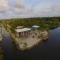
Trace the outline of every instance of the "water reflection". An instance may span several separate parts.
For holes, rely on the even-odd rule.
[[[3,46],[5,54],[5,60],[41,60],[39,59],[44,60],[48,60],[54,58],[54,60],[55,60],[57,56],[60,56],[60,28],[56,28],[58,29],[50,30],[49,33],[49,37],[47,41],[43,42],[31,49],[27,51],[22,52],[22,51],[16,49],[15,45],[13,44],[11,39],[7,38],[5,41],[4,39]],[[7,44],[7,42],[8,42],[8,43]],[[48,57],[49,57],[49,58],[48,59]]]

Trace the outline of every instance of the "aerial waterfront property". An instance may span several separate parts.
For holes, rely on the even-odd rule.
[[[45,31],[41,32],[41,31],[37,29],[41,26],[34,25],[30,28],[19,28],[15,29],[16,33],[16,36],[15,41],[18,47],[18,49],[25,50],[25,49],[29,49],[40,42],[39,41],[41,42],[41,40],[43,40],[44,37],[46,38],[45,41],[47,39],[48,35],[48,32],[46,30],[45,33],[46,31],[45,35],[42,33]],[[42,36],[40,35],[45,36],[42,38],[41,37]],[[42,34],[43,34],[43,35],[42,35]]]
[[[13,39],[14,44],[15,43],[18,50],[24,50],[22,51],[26,50],[31,49],[38,44],[43,41],[46,41],[48,38],[48,29],[47,25],[46,24],[43,26],[41,23],[36,23],[37,22],[41,21],[40,22],[43,20],[38,20],[38,18],[36,22],[36,20],[33,20],[34,18],[32,20],[28,20],[29,18],[28,19],[24,20],[26,19],[22,20],[23,19],[19,20],[21,19],[10,21],[11,20],[2,21],[4,27],[6,28],[7,32],[9,32],[10,35]],[[28,21],[28,23],[25,22]],[[45,25],[47,26],[45,27],[44,28]],[[32,23],[33,21],[34,23]]]
[[[55,18],[50,18],[53,19],[55,20],[51,20],[46,21],[47,18],[44,18],[46,20],[42,20],[43,18],[42,18],[39,20],[38,18],[34,18],[36,19],[35,21],[33,17],[30,21],[29,17],[28,19],[24,20],[26,19],[22,20],[22,19],[15,20],[17,19],[11,20],[5,20],[1,21],[2,25],[1,23],[2,27],[1,30],[2,28],[2,33],[3,41],[0,43],[4,42],[2,43],[6,45],[3,45],[3,46],[5,49],[7,45],[7,50],[9,50],[11,49],[9,48],[14,49],[16,46],[17,51],[23,51],[21,52],[33,50],[33,49],[36,50],[34,49],[35,47],[38,48],[35,46],[41,46],[42,43],[44,47],[42,49],[44,48],[44,49],[48,48],[49,45],[50,48],[49,43],[50,43],[49,40],[50,42],[49,37],[50,39],[49,34],[49,30],[50,28],[56,26],[54,27],[58,27],[60,24],[59,25],[60,20],[57,21],[59,22],[56,22],[58,18],[56,18],[56,21]],[[15,47],[13,48],[12,46],[11,48],[9,44],[13,44]],[[39,51],[41,51],[41,49],[40,47],[37,49],[40,49]],[[25,22],[28,21],[28,23]],[[51,35],[52,37],[54,36],[52,35]],[[48,42],[48,45],[47,44]],[[7,53],[8,55],[8,52]]]
[[[0,60],[53,60],[51,59],[56,60],[60,60],[60,0],[0,0]]]
[[[26,36],[30,35],[30,34],[34,29],[35,31],[38,30],[39,26],[35,25],[33,26],[31,27],[33,28],[17,28],[16,31],[17,36],[20,36],[18,37],[22,36]]]

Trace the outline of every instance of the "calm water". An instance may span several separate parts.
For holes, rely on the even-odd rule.
[[[59,55],[60,57],[60,28],[55,28],[57,29],[51,30],[49,32],[49,39],[45,42],[43,42],[36,46],[32,49],[31,50],[22,52],[23,51],[18,51],[15,46],[12,42],[12,40],[8,37],[9,38],[3,37],[6,39],[3,39],[3,43],[4,55],[4,59],[7,60],[41,60],[39,59],[44,60],[50,60],[48,59],[59,60],[56,58],[60,58]]]

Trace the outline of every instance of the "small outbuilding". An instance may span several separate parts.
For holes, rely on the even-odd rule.
[[[32,28],[32,30],[36,30],[41,26],[35,25],[33,25]]]

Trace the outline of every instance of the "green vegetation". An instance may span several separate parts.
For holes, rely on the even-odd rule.
[[[4,56],[3,55],[3,50],[0,46],[0,60],[3,60]]]
[[[33,25],[39,25],[40,27],[40,29],[44,30],[48,30],[52,28],[54,28],[60,26],[60,17],[43,17],[39,18],[26,18],[18,19],[20,18],[10,19],[4,20],[2,21],[5,27],[8,27],[9,24],[11,26],[9,27],[11,31],[13,31],[14,32],[16,27],[18,26],[31,27]]]

